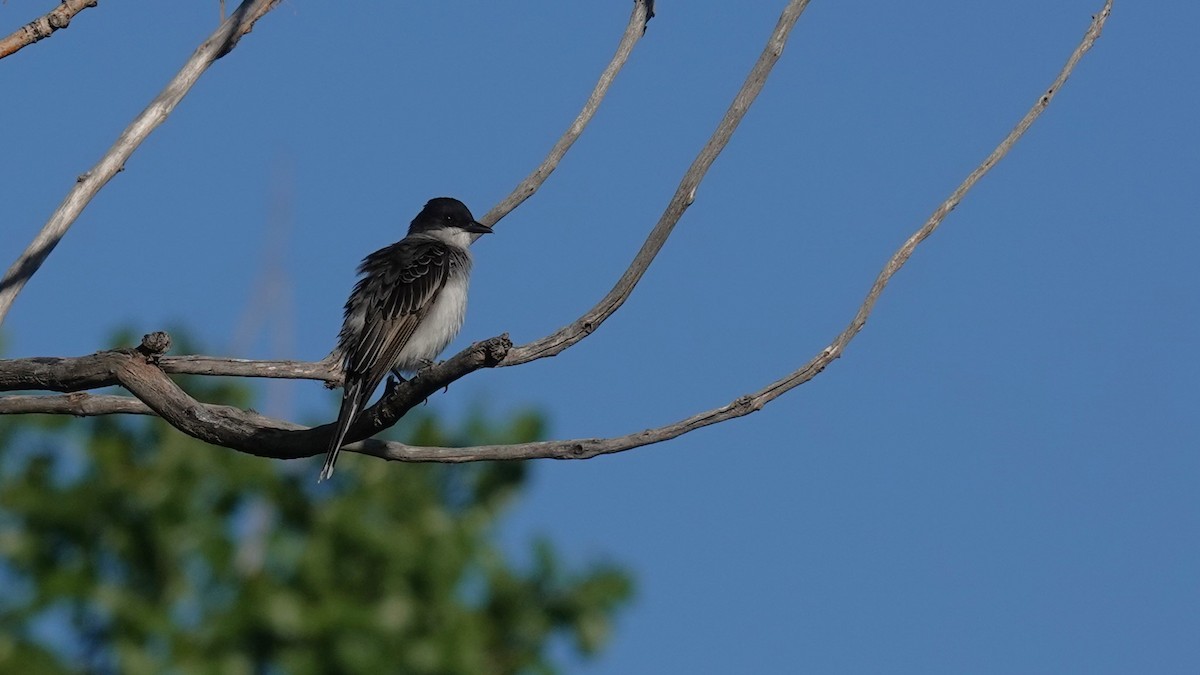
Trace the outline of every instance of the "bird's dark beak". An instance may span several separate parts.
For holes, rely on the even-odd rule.
[[[493,233],[492,228],[475,221],[472,221],[462,228],[465,231],[470,233],[485,234]]]

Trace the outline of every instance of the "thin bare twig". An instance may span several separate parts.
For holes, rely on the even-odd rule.
[[[1004,157],[1044,111],[1072,73],[1080,59],[1089,51],[1099,37],[1110,14],[1113,0],[1106,0],[1100,12],[1094,16],[1085,36],[1070,56],[1056,78],[1002,142],[966,178],[934,212],[921,228],[908,239],[889,260],[876,279],[852,321],[830,346],[797,372],[771,385],[768,390],[781,387],[785,391],[809,379],[839,356],[845,347],[864,326],[876,302],[889,281],[908,260],[918,245],[933,233],[973,186]],[[797,380],[801,373],[812,367],[818,367],[810,376]]]
[[[585,314],[549,336],[514,348],[501,366],[513,366],[556,355],[588,336],[624,303],[657,255],[685,211],[694,201],[697,188],[709,169],[728,142],[765,83],[767,77],[782,53],[791,30],[809,3],[809,0],[792,0],[785,8],[764,49],[712,135],[684,175],[672,199],[628,268],[607,295]]]
[[[229,18],[207,39],[203,42],[163,90],[150,104],[122,133],[114,144],[91,170],[82,175],[30,245],[11,266],[0,281],[0,323],[2,323],[13,302],[26,283],[40,267],[90,201],[124,166],[129,157],[156,128],[161,125],[209,66],[234,48],[242,36],[251,31],[256,21],[276,5],[280,0],[244,0]]]
[[[6,37],[0,40],[0,59],[8,56],[29,45],[48,37],[58,30],[67,28],[71,20],[83,10],[98,5],[98,0],[63,0],[55,9],[27,24]]]
[[[612,83],[628,59],[637,43],[643,35],[649,20],[653,15],[653,0],[635,0],[633,12],[613,58],[604,70],[582,110],[552,148],[542,163],[531,173],[504,199],[488,211],[480,220],[484,224],[493,225],[512,211],[524,201],[536,192],[558,165],[566,153],[579,137],[594,116]]]

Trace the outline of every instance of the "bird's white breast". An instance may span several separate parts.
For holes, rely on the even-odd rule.
[[[459,272],[451,275],[433,301],[432,305],[401,352],[396,364],[399,369],[407,371],[415,371],[424,365],[423,361],[433,361],[458,334],[464,322],[467,302],[468,274]]]

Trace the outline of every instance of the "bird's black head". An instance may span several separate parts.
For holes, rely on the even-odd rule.
[[[412,222],[409,229],[409,234],[434,232],[454,228],[468,233],[481,234],[492,233],[492,229],[476,221],[467,207],[457,199],[445,197],[439,197],[429,201]]]

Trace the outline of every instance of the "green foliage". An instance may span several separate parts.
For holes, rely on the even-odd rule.
[[[547,650],[555,635],[570,636],[578,652],[591,655],[605,643],[613,613],[631,595],[631,579],[618,567],[600,565],[581,572],[565,570],[548,542],[535,543],[527,570],[508,562],[493,540],[497,519],[525,483],[526,464],[404,465],[345,455],[332,482],[315,485],[319,459],[283,462],[252,457],[193,441],[156,419],[124,417],[91,418],[25,417],[0,420],[0,621],[0,672],[67,672],[83,668],[94,672],[149,673],[496,673],[555,672]],[[542,419],[528,413],[499,424],[476,414],[457,432],[427,413],[414,413],[401,434],[412,443],[448,445],[528,441],[542,435]],[[250,403],[246,389],[217,381],[191,378],[183,385],[203,400],[246,406]]]

